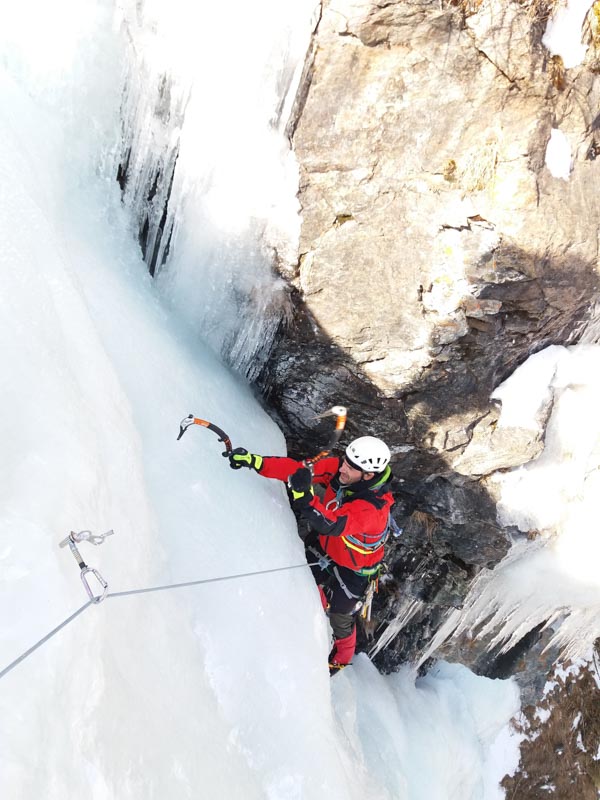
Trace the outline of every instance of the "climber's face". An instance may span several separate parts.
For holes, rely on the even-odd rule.
[[[374,473],[365,473],[351,464],[344,458],[341,463],[339,471],[340,481],[342,485],[351,485],[359,481],[364,479],[368,480],[372,477]]]

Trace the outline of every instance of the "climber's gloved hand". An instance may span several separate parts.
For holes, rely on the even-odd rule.
[[[310,502],[314,492],[312,485],[312,474],[308,468],[302,467],[295,472],[289,477],[288,484],[291,491],[293,502],[300,501]]]
[[[246,449],[241,447],[233,449],[230,453],[223,453],[229,460],[230,467],[235,470],[245,467],[259,471],[262,465],[263,457],[259,455],[249,453]]]

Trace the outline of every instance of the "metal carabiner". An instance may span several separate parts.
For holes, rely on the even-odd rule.
[[[368,586],[361,611],[361,617],[367,621],[367,622],[371,622],[371,611],[374,594],[376,590],[375,582],[371,581]]]
[[[90,599],[94,603],[101,603],[105,598],[107,593],[108,585],[107,583],[96,569],[85,566],[85,567],[81,569],[80,576],[83,584]],[[102,595],[95,595],[92,590],[88,582],[87,575],[90,574],[94,576],[102,588]]]

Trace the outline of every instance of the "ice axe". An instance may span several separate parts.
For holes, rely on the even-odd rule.
[[[227,453],[231,453],[233,448],[230,439],[222,429],[210,422],[196,417],[192,414],[190,414],[182,420],[180,424],[180,431],[177,440],[179,441],[188,428],[192,425],[199,425],[207,428],[214,432],[219,437],[219,441],[224,443]]]
[[[305,460],[304,464],[310,468],[317,462],[328,455],[339,440],[345,427],[347,416],[347,409],[342,406],[335,406],[312,418],[315,419],[321,419],[330,416],[336,416],[336,423],[334,431],[326,448],[313,457]],[[210,422],[196,417],[191,413],[180,422],[180,430],[177,440],[180,440],[183,435],[190,426],[196,424],[207,428],[211,430],[219,436],[219,440],[225,444],[226,452],[231,453],[233,449],[230,439],[222,429]]]
[[[304,464],[310,469],[319,461],[327,456],[336,445],[341,437],[344,430],[347,418],[347,408],[343,406],[334,406],[324,412],[313,417],[313,419],[322,419],[329,416],[336,416],[336,425],[329,442],[324,450],[320,451],[317,455],[304,460]]]

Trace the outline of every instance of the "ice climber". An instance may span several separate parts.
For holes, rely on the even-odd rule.
[[[319,564],[311,568],[319,590],[323,606],[328,614],[334,637],[333,647],[328,658],[331,674],[350,664],[356,648],[356,616],[370,581],[377,575],[384,557],[384,544],[387,537],[391,507],[394,501],[390,489],[392,474],[389,464],[391,451],[382,440],[371,436],[363,436],[349,443],[343,458],[327,457],[314,463],[312,473],[303,463],[287,457],[265,457],[250,453],[243,448],[237,448],[227,455],[232,469],[251,468],[264,477],[281,480],[288,484],[292,508],[299,517],[307,522],[310,530],[304,541],[307,559]]]

